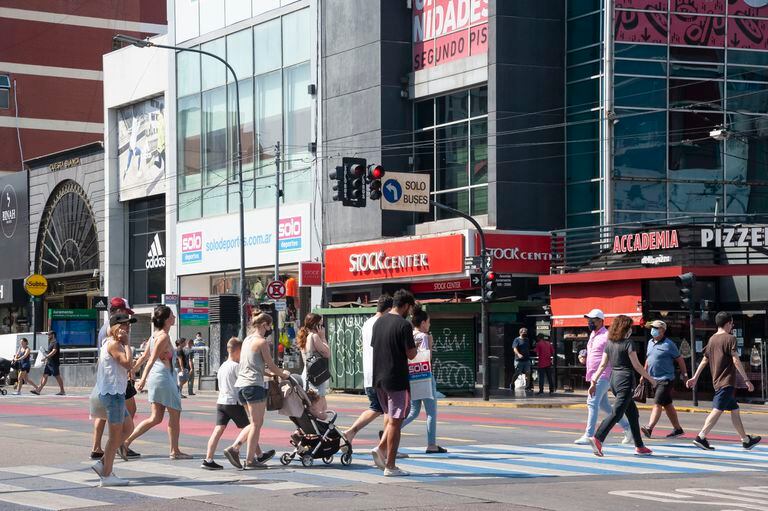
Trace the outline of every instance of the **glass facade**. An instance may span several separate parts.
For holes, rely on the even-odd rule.
[[[748,29],[768,24],[768,8],[755,8],[743,0],[724,1],[696,0],[614,0],[614,95],[616,122],[614,126],[612,188],[614,217],[607,222],[662,221],[676,217],[707,213],[753,213],[765,210],[768,181],[765,147],[768,125],[768,37]],[[568,228],[599,223],[602,211],[601,128],[602,32],[602,2],[568,1],[567,74],[567,146]],[[724,127],[729,136],[727,140],[715,140],[709,132]]]
[[[281,143],[281,169],[284,173],[285,203],[308,202],[311,198],[311,156],[308,146],[312,138],[311,113],[312,97],[307,90],[311,79],[310,63],[311,57],[310,38],[295,38],[292,34],[311,32],[310,9],[302,9],[203,44],[199,48],[224,58],[236,69],[239,88],[244,199],[246,209],[272,207],[274,203],[275,147]],[[238,208],[236,125],[236,90],[233,78],[222,63],[208,56],[180,51],[177,55],[178,215],[180,221],[235,212]]]
[[[460,91],[415,103],[414,108],[414,171],[419,172],[428,172],[432,174],[433,200],[474,216],[488,214],[488,153],[487,86]],[[440,220],[454,216],[441,210],[435,210],[422,221]]]

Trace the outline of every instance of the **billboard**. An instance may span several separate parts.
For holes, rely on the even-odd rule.
[[[29,273],[29,216],[27,172],[18,172],[0,176],[0,253],[5,255],[0,273],[1,278],[25,278]]]
[[[416,71],[437,66],[473,55],[487,53],[488,43],[488,20],[489,0],[414,0],[412,8],[412,69]]]
[[[176,270],[178,275],[187,275],[232,270],[239,268],[240,241],[239,226],[236,216],[227,215],[180,223],[176,226],[177,259]],[[310,235],[311,227],[310,204],[281,206],[278,228],[278,243],[281,263],[295,263],[310,260]],[[274,265],[275,243],[275,213],[272,207],[245,212],[245,259],[246,267],[251,268]]]
[[[164,98],[162,96],[121,108],[118,112],[118,160],[120,200],[125,201],[165,193],[166,161],[166,129],[164,113]]]
[[[49,309],[48,314],[50,322],[50,330],[54,331],[58,342],[61,348],[76,347],[91,347],[96,346],[97,334],[99,328],[98,323],[98,311],[91,309]]]

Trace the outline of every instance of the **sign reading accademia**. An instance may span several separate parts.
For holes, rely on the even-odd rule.
[[[177,225],[177,275],[187,275],[232,270],[239,267],[240,241],[238,221],[231,216],[221,216],[182,223]],[[310,259],[310,242],[311,220],[309,204],[281,206],[279,228],[280,263],[296,263]],[[274,264],[275,244],[275,236],[274,209],[268,208],[245,212],[245,267],[260,267]]]
[[[361,281],[369,281],[405,277],[415,277],[452,274],[457,274],[463,272],[464,236],[459,234],[428,237],[331,247],[326,249],[326,283],[332,284]]]
[[[678,232],[675,228],[674,230],[664,230],[620,235],[614,236],[613,249],[613,253],[619,253],[638,252],[652,250],[659,250],[679,248],[679,239]]]
[[[412,41],[413,59],[412,66],[414,71],[438,66],[448,62],[470,56],[488,52],[488,18],[489,0],[413,0],[412,15]]]

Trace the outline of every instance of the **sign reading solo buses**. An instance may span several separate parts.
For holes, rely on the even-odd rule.
[[[24,279],[24,287],[28,294],[32,296],[37,297],[42,295],[46,292],[48,287],[48,283],[47,279],[43,276],[38,274],[33,274]]]
[[[429,212],[430,206],[430,174],[387,172],[382,183],[381,210],[387,210],[421,212]]]

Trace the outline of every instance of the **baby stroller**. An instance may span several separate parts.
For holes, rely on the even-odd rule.
[[[0,357],[0,395],[7,395],[7,390],[2,387],[12,384],[12,376],[11,361]]]
[[[310,411],[312,403],[304,388],[302,378],[297,375],[291,375],[283,387],[284,403],[280,413],[288,416],[298,429],[291,437],[290,443],[294,448],[293,452],[283,454],[280,459],[282,465],[289,465],[295,457],[299,456],[303,466],[308,467],[312,466],[315,459],[321,459],[327,465],[333,464],[334,456],[342,447],[346,448],[340,459],[342,465],[347,466],[351,464],[352,458],[352,448],[350,443],[343,437],[334,425],[338,413],[328,410],[324,419],[320,419],[313,416]]]

